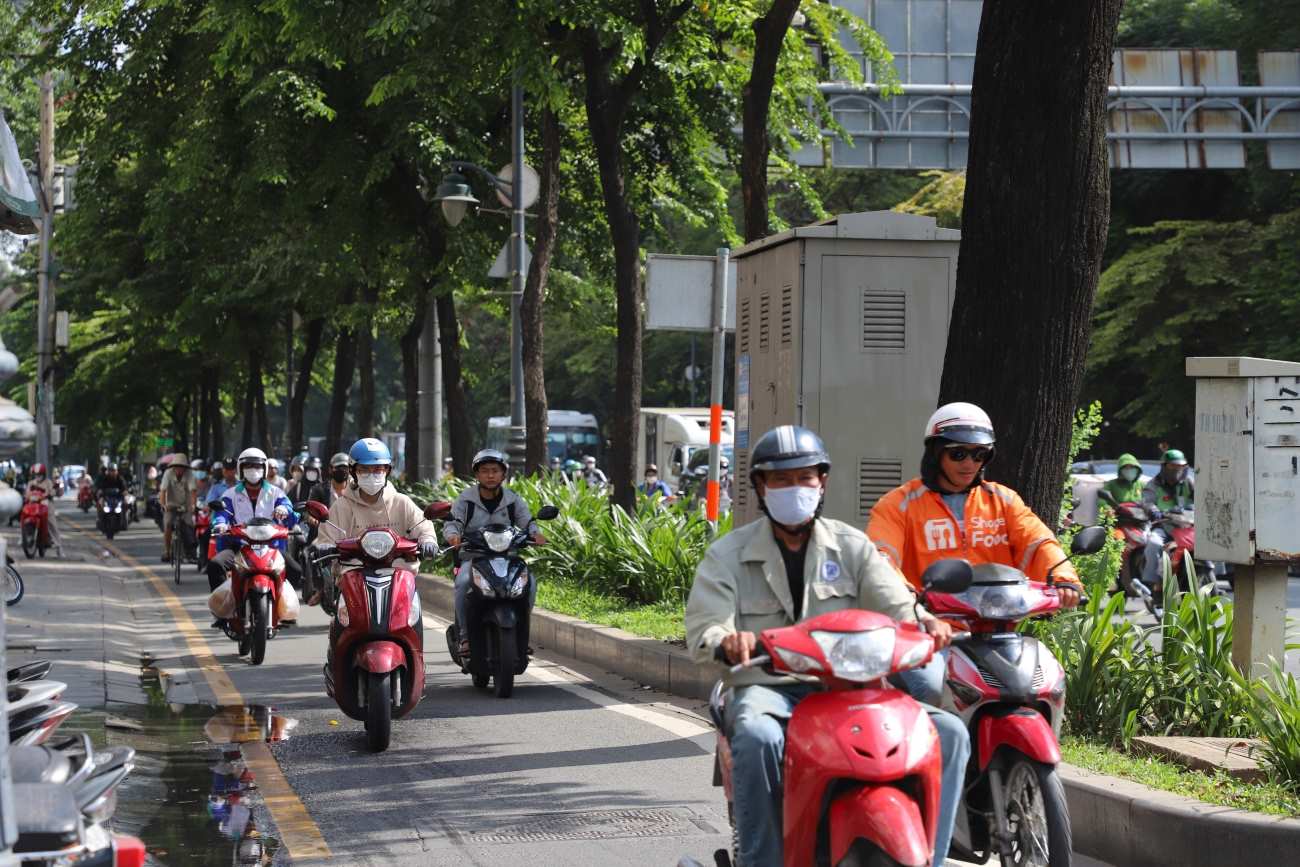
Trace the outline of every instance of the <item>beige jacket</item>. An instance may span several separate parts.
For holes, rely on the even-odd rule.
[[[397,491],[391,483],[386,485],[375,504],[365,503],[354,484],[349,484],[347,490],[332,503],[329,521],[320,523],[314,546],[332,546],[342,539],[355,538],[365,530],[379,527],[392,529],[398,536],[422,542],[436,542],[435,527],[409,497]]]
[[[793,602],[780,550],[769,521],[762,518],[729,533],[711,545],[697,570],[686,608],[687,647],[698,661],[714,661],[714,650],[728,634],[792,625],[795,621]],[[880,612],[901,621],[915,621],[914,596],[908,585],[861,530],[834,519],[820,518],[815,522],[805,559],[803,619],[852,607]],[[769,676],[756,667],[731,678],[720,663],[717,670],[734,686],[758,683],[793,683],[794,678]]]

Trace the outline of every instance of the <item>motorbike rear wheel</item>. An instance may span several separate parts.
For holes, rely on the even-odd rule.
[[[3,584],[3,590],[5,605],[12,606],[23,598],[25,588],[22,577],[13,566],[6,563]]]
[[[1004,781],[1004,797],[1012,841],[1012,854],[1000,856],[1002,867],[1071,867],[1072,833],[1068,808],[1062,784],[1055,768],[1018,755],[1007,765]]]
[[[515,629],[497,629],[493,631],[495,645],[494,649],[495,669],[493,676],[495,683],[495,695],[499,698],[508,698],[512,695],[515,675],[517,643]]]
[[[391,674],[387,673],[380,674],[371,672],[368,676],[367,691],[367,702],[365,726],[369,746],[372,752],[382,752],[389,747],[391,735],[391,715],[392,709]]]
[[[266,594],[260,593],[252,598],[249,622],[251,629],[250,663],[254,665],[261,665],[265,658],[266,645],[269,637],[270,623],[269,598]]]
[[[37,530],[34,524],[26,523],[22,525],[21,534],[22,548],[27,558],[31,559],[36,556],[37,540]]]

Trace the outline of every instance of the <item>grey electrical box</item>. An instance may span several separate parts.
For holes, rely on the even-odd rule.
[[[1196,378],[1196,421],[1195,425],[1197,558],[1244,564],[1300,560],[1300,428],[1300,363],[1247,357],[1186,358],[1186,375]]]
[[[863,527],[877,499],[919,471],[924,425],[937,404],[956,276],[960,231],[938,228],[933,218],[887,211],[849,214],[753,242],[731,254],[737,265],[736,359],[735,520],[739,526],[760,514],[748,482],[749,448],[762,433],[780,424],[802,424],[815,430],[826,440],[834,465],[824,514]]]

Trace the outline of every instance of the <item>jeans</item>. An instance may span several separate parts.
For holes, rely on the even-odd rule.
[[[783,860],[782,772],[786,725],[796,704],[815,689],[803,684],[772,686],[755,685],[736,688],[726,710],[733,764],[734,818],[739,832],[740,860],[747,867],[781,867]],[[970,749],[968,732],[959,718],[936,707],[922,703],[938,733],[943,764],[942,785],[933,865],[943,867],[952,834]]]

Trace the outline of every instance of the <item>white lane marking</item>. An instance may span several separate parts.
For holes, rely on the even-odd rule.
[[[553,663],[542,665],[535,662],[529,666],[525,676],[562,689],[606,710],[653,725],[678,737],[689,738],[710,734],[714,731],[711,725],[693,720],[673,712],[653,710],[652,706],[613,701],[605,694],[584,685],[586,679]],[[424,608],[426,620],[434,621],[440,630],[450,625],[450,621]]]

